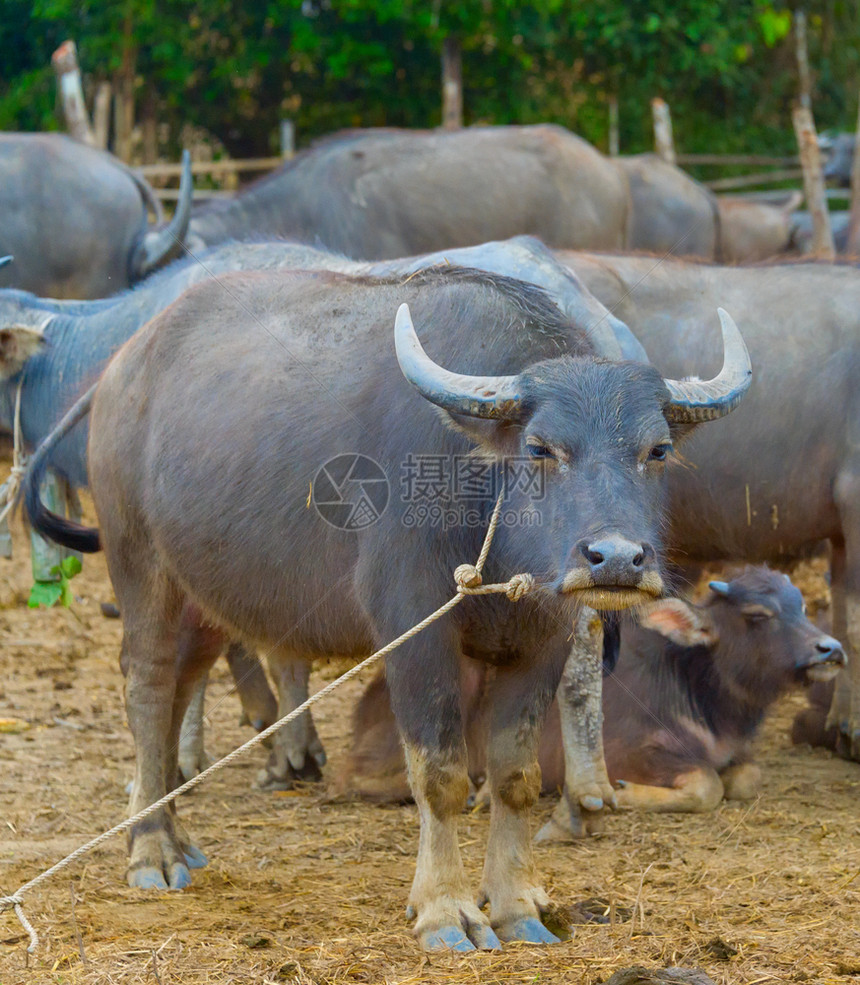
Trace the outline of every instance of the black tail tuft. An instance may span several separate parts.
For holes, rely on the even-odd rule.
[[[39,492],[52,450],[74,425],[89,412],[96,385],[77,401],[47,438],[41,444],[32,458],[24,482],[24,494],[25,506],[33,528],[44,537],[70,549],[85,553],[95,553],[101,549],[98,529],[84,526],[53,513],[42,503]]]

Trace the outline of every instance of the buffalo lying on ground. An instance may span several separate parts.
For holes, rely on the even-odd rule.
[[[488,577],[534,574],[535,590],[515,604],[497,596],[469,599],[390,655],[385,668],[423,830],[410,902],[419,938],[426,948],[497,947],[500,939],[554,941],[539,919],[548,902],[532,861],[527,814],[539,791],[537,736],[569,652],[571,618],[579,605],[620,609],[663,594],[659,535],[663,470],[674,446],[693,426],[729,414],[748,387],[751,371],[743,343],[731,319],[721,311],[726,356],[722,370],[711,382],[665,381],[651,366],[594,359],[590,344],[539,288],[502,277],[452,267],[386,281],[319,272],[240,273],[195,288],[133,336],[104,372],[93,403],[89,452],[90,482],[102,529],[98,535],[47,513],[38,501],[39,454],[28,484],[27,507],[41,532],[71,546],[104,549],[123,616],[128,715],[138,751],[132,812],[162,796],[176,772],[176,740],[190,690],[219,650],[213,627],[295,656],[363,655],[414,625],[453,593],[453,568],[478,555],[497,490],[503,491],[508,518],[499,526],[488,563]],[[460,654],[494,665],[488,716],[491,823],[481,896],[490,906],[490,918],[475,905],[461,864],[456,828],[468,789],[457,671]],[[489,482],[474,490],[470,514],[449,530],[406,520],[410,504],[396,481],[417,455],[448,461],[469,459],[477,445]],[[203,862],[170,809],[154,814],[131,830],[130,884],[145,887],[187,885],[189,862]],[[444,370],[425,353],[413,326],[413,316],[430,351],[452,368]],[[308,486],[317,492],[316,511],[307,507]],[[394,345],[389,326],[397,309]]]
[[[775,253],[788,247],[788,235],[733,236],[736,223],[722,233],[717,201],[709,190],[677,168],[652,155],[608,159],[582,139],[557,126],[474,127],[455,131],[358,130],[324,139],[276,171],[239,192],[233,199],[216,201],[193,212],[188,239],[190,249],[253,236],[286,236],[363,259],[391,258],[473,244],[524,234],[535,235],[552,247],[637,250],[720,259],[724,251],[734,260],[758,259],[770,245]],[[773,226],[785,221],[781,211],[764,205],[756,213]]]
[[[609,777],[615,785],[623,784],[616,794],[618,806],[656,811],[708,811],[723,798],[749,800],[759,791],[760,771],[751,761],[751,743],[768,707],[788,689],[808,676],[815,681],[834,676],[845,657],[839,642],[817,629],[805,616],[802,597],[786,576],[762,567],[748,569],[728,582],[711,582],[711,597],[702,609],[673,598],[652,604],[639,615],[639,627],[625,624],[621,654],[615,671],[605,678],[603,697],[603,740]],[[403,761],[383,676],[379,674],[364,692],[355,710],[349,759],[339,770],[341,792],[402,801],[409,794]],[[464,704],[470,775],[476,786],[484,781],[482,692],[487,675],[473,664],[463,668]],[[552,792],[563,787],[565,768],[557,700],[548,713],[539,752],[543,791]]]
[[[192,187],[189,159],[185,156],[180,199],[172,223],[150,229],[146,213],[150,209],[161,219],[161,208],[150,186],[117,158],[59,134],[0,133],[0,254],[12,254],[15,262],[0,274],[0,284],[56,298],[100,298],[121,291],[179,254],[190,216]]]

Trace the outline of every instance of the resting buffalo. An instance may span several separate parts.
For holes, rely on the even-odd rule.
[[[822,134],[819,138],[819,144],[824,155],[823,175],[826,179],[835,181],[839,186],[847,188],[851,186],[851,174],[856,136],[852,133]]]
[[[497,532],[486,570],[491,578],[531,572],[536,589],[515,604],[497,596],[469,599],[388,657],[387,676],[421,820],[418,863],[410,903],[424,947],[497,947],[500,939],[555,941],[539,919],[548,902],[532,862],[527,817],[539,790],[536,739],[569,651],[571,619],[578,605],[617,610],[661,595],[660,535],[663,474],[675,444],[695,425],[728,414],[749,386],[750,368],[744,345],[731,319],[721,311],[726,357],[720,374],[708,383],[665,380],[651,366],[593,358],[591,345],[539,288],[506,278],[452,267],[384,281],[322,272],[238,273],[192,289],[134,336],[104,371],[93,405],[89,451],[90,482],[102,530],[96,534],[47,513],[37,499],[43,456],[36,455],[28,486],[27,505],[40,532],[90,550],[103,545],[124,621],[128,716],[138,753],[132,812],[162,796],[176,769],[175,741],[193,680],[214,659],[213,626],[293,656],[363,655],[417,623],[453,593],[453,568],[478,555],[497,488],[504,491],[507,518]],[[482,890],[490,918],[474,904],[460,860],[456,823],[468,791],[457,670],[460,653],[495,666],[489,716],[488,768],[492,815]],[[413,521],[399,480],[417,455],[452,462],[478,447],[488,482],[472,491],[470,512],[450,529]],[[187,885],[187,861],[203,862],[170,809],[153,815],[131,831],[130,884],[140,886]],[[452,368],[443,370],[425,352],[413,327],[413,314],[429,350]],[[317,510],[307,508],[308,485],[315,491]],[[70,421],[89,406],[83,399]],[[176,673],[177,644],[184,660]]]
[[[720,248],[713,258],[725,263],[750,263],[768,259],[780,254],[791,252],[808,252],[809,247],[802,234],[796,211],[802,199],[801,193],[794,193],[781,207],[732,197],[721,197],[717,200],[720,230]]]
[[[849,667],[838,677],[830,718],[839,730],[842,753],[860,759],[860,523],[860,471],[856,435],[860,422],[855,383],[860,367],[860,275],[852,265],[793,263],[742,269],[665,261],[656,267],[649,259],[565,254],[565,258],[590,290],[636,333],[661,371],[682,376],[714,363],[719,356],[708,335],[708,313],[716,299],[745,313],[745,336],[758,371],[744,407],[721,428],[703,429],[684,449],[688,467],[672,472],[667,543],[674,557],[682,563],[723,559],[758,561],[795,556],[824,540],[830,540],[834,635],[847,644]]]
[[[474,127],[456,131],[365,130],[342,133],[321,141],[275,172],[239,192],[233,199],[216,201],[193,212],[188,240],[190,248],[254,236],[286,236],[322,246],[352,257],[371,259],[398,257],[526,234],[538,236],[550,246],[595,249],[632,249],[716,259],[721,256],[721,232],[716,200],[710,191],[677,168],[650,154],[609,160],[580,138],[559,127],[545,126]],[[729,248],[733,259],[743,259],[741,242]],[[785,244],[773,240],[775,253]]]
[[[706,811],[715,808],[722,798],[748,800],[759,791],[760,771],[750,759],[750,745],[769,706],[798,681],[831,678],[845,659],[840,643],[818,630],[805,616],[802,596],[784,575],[760,567],[747,569],[729,582],[711,582],[711,599],[701,608],[674,598],[656,602],[639,613],[638,626],[625,625],[621,655],[616,670],[603,681],[603,740],[609,777],[619,788],[617,806],[657,811]],[[355,710],[349,759],[340,770],[340,791],[384,799],[402,800],[408,793],[405,767],[382,674],[367,687]],[[484,729],[481,689],[487,685],[483,672],[472,664],[463,667],[464,700],[470,775],[476,785],[484,782],[485,756],[479,739]],[[565,768],[557,700],[548,713],[539,752],[543,791],[552,793],[564,784]]]
[[[59,134],[0,133],[0,254],[12,254],[15,262],[0,274],[0,284],[58,298],[99,298],[121,291],[180,253],[189,218],[192,192],[190,161],[185,154],[180,200],[171,224],[148,228],[146,211],[151,210],[161,220],[161,208],[150,186],[117,158]]]

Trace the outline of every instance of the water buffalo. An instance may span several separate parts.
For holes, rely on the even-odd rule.
[[[123,616],[128,716],[138,752],[132,812],[162,796],[176,771],[176,739],[193,681],[217,653],[212,627],[302,658],[364,654],[416,623],[451,594],[453,568],[479,551],[498,487],[504,491],[507,516],[495,538],[487,573],[503,578],[524,570],[535,576],[535,590],[515,605],[495,595],[466,601],[390,655],[385,668],[422,827],[410,906],[424,948],[498,947],[500,939],[555,941],[539,919],[548,902],[532,862],[527,813],[538,793],[537,736],[570,649],[571,619],[578,605],[617,610],[663,594],[659,534],[664,469],[674,447],[694,426],[730,413],[749,385],[751,371],[743,340],[723,310],[724,369],[710,382],[665,380],[649,365],[595,359],[587,335],[569,322],[541,289],[502,276],[452,267],[386,280],[322,272],[239,273],[193,288],[132,338],[105,369],[93,402],[89,452],[90,483],[102,529],[93,532],[48,513],[37,498],[46,452],[34,456],[27,494],[28,510],[41,533],[90,551],[103,545]],[[457,671],[460,653],[496,668],[488,712],[491,823],[481,896],[491,906],[489,919],[474,903],[461,865],[456,828],[468,789]],[[450,529],[407,520],[411,502],[396,485],[415,455],[453,461],[477,448],[490,484],[471,489],[469,513]],[[203,861],[170,809],[131,829],[130,885],[183,887],[189,880],[187,862]],[[453,368],[444,370],[427,355],[413,327],[413,314],[429,350]],[[69,424],[88,407],[88,397],[68,417]],[[395,484],[395,495],[382,495],[384,481]],[[388,333],[396,309],[394,346]],[[318,509],[306,505],[310,487]]]
[[[850,188],[855,142],[855,134],[851,133],[822,134],[819,138],[819,145],[824,154],[823,174],[826,179],[835,181],[840,187]]]
[[[0,284],[56,298],[100,298],[124,289],[179,254],[190,216],[192,187],[189,157],[185,154],[180,199],[172,222],[153,229],[147,226],[147,209],[162,217],[160,205],[148,184],[123,163],[111,155],[58,134],[0,133],[0,252],[14,255],[14,263],[0,274]]]
[[[751,762],[750,745],[769,706],[798,681],[831,679],[846,659],[839,643],[812,624],[805,616],[802,596],[786,576],[763,567],[747,569],[728,582],[711,582],[711,596],[702,608],[671,597],[647,607],[638,615],[638,626],[625,625],[621,654],[615,671],[605,679],[603,695],[603,739],[609,778],[622,788],[617,793],[618,806],[657,811],[706,811],[715,808],[722,798],[747,800],[758,793],[761,771]],[[369,684],[355,710],[349,758],[340,771],[340,791],[399,801],[408,795],[405,767],[382,674]],[[482,688],[486,686],[484,671],[468,664],[462,670],[470,777],[476,785],[484,781]],[[548,714],[538,753],[544,792],[561,789],[566,776],[558,700]]]
[[[317,267],[347,272],[406,277],[424,267],[447,262],[476,267],[534,282],[548,290],[563,313],[588,335],[597,353],[608,358],[644,359],[643,350],[623,324],[613,317],[539,241],[524,238],[375,265],[354,262],[310,247],[287,243],[226,244],[203,253],[193,261],[179,261],[122,295],[98,302],[55,302],[12,290],[0,291],[0,340],[9,339],[0,349],[0,423],[11,430],[17,389],[21,385],[21,427],[28,450],[40,444],[63,413],[99,374],[111,355],[139,328],[175,300],[186,288],[230,270]],[[277,735],[271,756],[260,778],[261,786],[279,789],[291,785],[293,780],[318,778],[326,758],[309,715]],[[227,654],[248,720],[259,729],[274,720],[276,706],[261,669],[243,648],[233,645]],[[207,764],[202,725],[204,682],[193,697],[180,739],[180,764],[183,777],[191,777]],[[82,422],[52,451],[51,466],[72,489],[86,485],[86,422]],[[308,669],[305,661],[289,661],[280,653],[271,658],[273,676],[282,683],[281,714],[303,701]],[[582,790],[582,797],[594,797],[591,788]]]
[[[797,193],[790,196],[786,203],[780,207],[727,196],[717,199],[720,230],[720,250],[712,258],[727,263],[750,263],[768,259],[780,254],[796,251],[803,252],[803,239],[796,211],[802,199],[802,195]]]
[[[860,470],[856,434],[860,421],[854,383],[860,368],[860,274],[853,266],[818,263],[788,263],[744,269],[669,261],[656,265],[647,259],[564,254],[565,259],[594,294],[635,331],[660,370],[680,377],[719,359],[707,331],[707,314],[716,299],[745,312],[745,337],[759,372],[742,409],[721,428],[703,429],[684,449],[689,467],[672,473],[667,544],[679,562],[705,562],[719,559],[756,561],[791,557],[824,540],[830,540],[834,635],[846,644],[850,666],[838,677],[830,719],[838,728],[842,753],[860,759],[860,513]]]
[[[233,199],[214,201],[194,211],[187,241],[191,249],[252,236],[287,236],[358,258],[380,259],[469,245],[522,234],[536,235],[553,247],[600,249],[633,249],[717,259],[721,256],[720,216],[713,193],[679,169],[651,154],[609,159],[578,137],[557,126],[476,127],[453,131],[355,130],[324,139],[276,171],[239,192]],[[731,257],[741,259],[745,241],[730,245]],[[782,213],[775,208],[767,219],[775,223]],[[784,247],[774,239],[774,252]],[[761,239],[754,244],[759,256]]]
[[[614,161],[628,178],[631,197],[631,226],[625,249],[715,259],[719,259],[721,246],[721,231],[716,197],[707,188],[673,165],[669,164],[653,153],[618,158]]]
[[[271,174],[238,193],[233,199],[219,200],[194,211],[187,241],[191,248],[254,236],[288,236],[361,259],[394,258],[526,234],[537,235],[549,245],[614,250],[626,245],[630,206],[626,177],[586,141],[557,126],[474,127],[455,131],[405,131],[390,129],[351,131],[324,139]]]

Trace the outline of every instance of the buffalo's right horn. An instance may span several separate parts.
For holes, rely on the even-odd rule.
[[[730,315],[723,308],[718,308],[722,332],[724,355],[723,366],[718,376],[709,381],[689,380],[663,380],[670,393],[671,400],[665,411],[666,418],[673,423],[696,423],[715,420],[728,414],[737,407],[752,382],[752,370],[748,350],[740,332]]]
[[[0,258],[0,268],[2,268],[9,264],[13,261],[13,255],[8,255]]]
[[[414,385],[427,400],[450,412],[474,417],[502,419],[516,416],[521,400],[518,390],[518,376],[498,376],[488,377],[464,375],[448,371],[431,360],[422,347],[414,328],[408,305],[404,302],[398,310],[395,323],[395,350],[400,367],[407,380]]]
[[[190,154],[186,149],[182,156],[182,167],[179,194],[176,209],[170,223],[162,228],[146,232],[132,255],[130,262],[130,278],[132,282],[141,279],[151,273],[160,266],[180,255],[190,220],[193,190]]]

